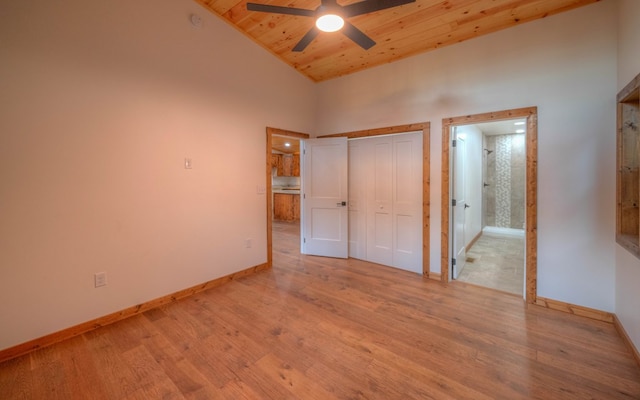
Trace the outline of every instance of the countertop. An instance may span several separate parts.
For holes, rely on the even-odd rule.
[[[299,195],[300,193],[300,188],[298,187],[291,187],[273,186],[272,189],[272,193],[293,194]]]

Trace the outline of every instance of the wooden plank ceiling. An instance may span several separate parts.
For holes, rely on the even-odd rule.
[[[363,49],[339,32],[319,34],[303,52],[290,51],[314,25],[315,21],[312,17],[297,16],[248,11],[245,0],[195,0],[234,26],[253,40],[316,83],[467,40],[486,34],[597,2],[598,0],[420,0],[409,4],[350,18],[351,23],[378,43],[367,51]],[[320,4],[320,0],[250,0],[256,3],[315,10]],[[344,6],[361,0],[338,0],[339,4]]]
[[[276,150],[278,152],[286,154],[300,154],[300,141],[297,139],[289,137],[283,137],[274,135],[272,138],[272,150]]]

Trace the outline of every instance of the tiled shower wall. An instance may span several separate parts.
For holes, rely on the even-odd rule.
[[[485,136],[483,156],[484,168],[484,177],[483,202],[485,206],[484,226],[489,226],[518,229],[524,229],[525,213],[525,134],[510,134],[508,135]]]

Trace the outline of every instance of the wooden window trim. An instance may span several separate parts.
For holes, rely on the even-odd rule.
[[[617,148],[616,161],[617,165],[616,194],[616,242],[636,257],[640,258],[640,141],[638,126],[640,111],[640,73],[617,94],[617,103],[616,134]]]

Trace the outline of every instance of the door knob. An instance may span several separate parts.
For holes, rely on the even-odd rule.
[[[470,206],[469,205],[465,203],[464,208],[467,209],[465,208],[470,208]]]

